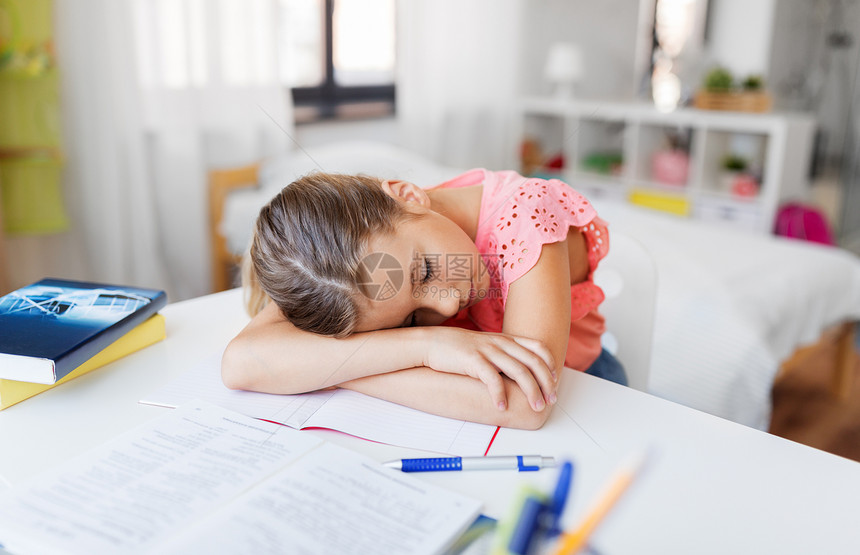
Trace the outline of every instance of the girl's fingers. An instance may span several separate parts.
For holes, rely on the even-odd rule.
[[[487,388],[493,403],[499,410],[503,411],[507,409],[507,401],[504,381],[496,368],[488,361],[482,358],[480,362],[475,365],[475,377],[484,383]]]
[[[539,356],[551,374],[554,374],[555,363],[553,355],[547,347],[541,342],[532,338],[516,336],[510,336],[516,343],[525,348],[534,354]]]
[[[507,409],[507,393],[504,376],[517,384],[534,410],[539,412],[556,402],[556,380],[552,354],[540,341],[525,337],[469,331],[452,328],[442,328],[437,331],[446,341],[450,349],[430,349],[424,364],[438,371],[470,375],[485,384],[494,405],[501,410]],[[438,347],[438,340],[432,343]]]
[[[532,370],[516,357],[512,356],[504,350],[500,349],[493,356],[491,361],[498,369],[517,384],[523,392],[528,400],[531,407],[536,411],[541,411],[546,407],[548,394],[545,396]]]
[[[557,401],[555,393],[556,387],[557,377],[553,371],[552,366],[548,366],[545,358],[519,343],[508,343],[504,348],[505,352],[511,357],[516,359],[527,368],[533,378],[537,383],[542,393],[546,403],[553,404]],[[541,343],[533,340],[529,340],[536,348],[543,347]]]

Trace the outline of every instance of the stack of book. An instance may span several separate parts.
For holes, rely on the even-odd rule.
[[[163,316],[157,313],[168,301],[163,291],[94,283],[54,279],[45,279],[0,297],[0,410],[68,381],[159,341],[165,337],[165,324]]]

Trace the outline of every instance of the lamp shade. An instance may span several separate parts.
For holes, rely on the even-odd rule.
[[[545,78],[551,83],[574,83],[578,81],[582,78],[584,71],[584,61],[581,48],[577,44],[560,42],[552,45],[549,52],[545,69]]]

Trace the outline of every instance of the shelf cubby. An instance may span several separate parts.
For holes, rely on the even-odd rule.
[[[702,171],[701,184],[703,190],[731,194],[731,184],[725,180],[730,171],[725,166],[726,158],[730,156],[745,161],[747,165],[742,171],[755,177],[760,186],[764,182],[768,143],[768,135],[764,133],[736,133],[721,131],[710,130],[705,133],[704,139],[705,143],[702,161]]]
[[[681,127],[641,123],[638,127],[636,157],[633,161],[632,176],[638,183],[660,188],[664,187],[683,188],[688,186],[691,176],[691,144],[695,140],[692,128],[685,126]],[[659,155],[663,155],[663,176],[655,166],[655,158]],[[677,166],[682,163],[686,164],[685,177],[675,177],[682,172]]]
[[[572,132],[576,136],[575,148],[575,170],[583,174],[620,177],[624,173],[626,161],[623,156],[625,139],[626,126],[623,121],[608,120],[598,120],[581,118],[571,125],[575,126]]]
[[[524,136],[535,138],[546,152],[563,152],[565,165],[559,171],[572,186],[591,196],[629,201],[659,210],[761,232],[770,232],[779,204],[786,200],[803,200],[808,190],[808,171],[816,122],[811,115],[798,113],[772,113],[758,114],[681,108],[669,113],[660,112],[646,102],[617,102],[533,97],[523,100]],[[724,178],[724,159],[732,154],[746,158],[755,181],[746,181],[747,196],[734,194]],[[674,179],[667,179],[666,174],[654,175],[654,156],[672,150],[687,157],[686,179],[680,171]],[[588,158],[596,154],[603,155],[603,159]]]

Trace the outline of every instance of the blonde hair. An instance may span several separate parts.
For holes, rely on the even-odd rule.
[[[408,214],[401,205],[382,190],[380,179],[363,175],[351,175],[316,172],[302,177],[282,189],[261,211],[257,219],[251,248],[243,264],[242,278],[246,294],[246,308],[251,315],[258,313],[271,299],[287,319],[300,329],[320,334],[341,337],[351,334],[357,325],[360,263],[372,234],[392,232],[398,220]]]

